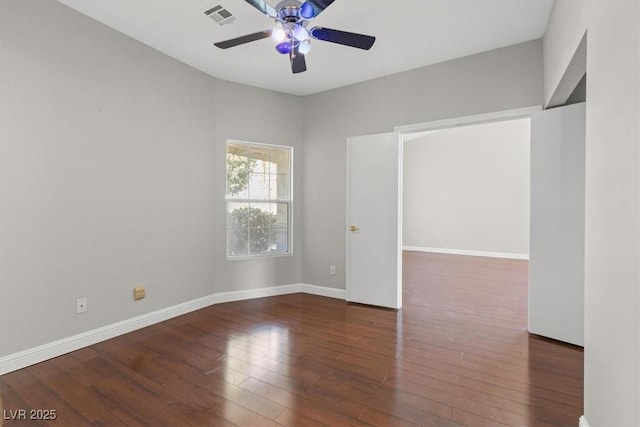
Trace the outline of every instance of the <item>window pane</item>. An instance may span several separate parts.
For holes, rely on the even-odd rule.
[[[245,154],[236,154],[228,152],[227,155],[227,196],[241,198],[246,198],[248,195],[249,173],[248,166],[248,159]]]
[[[249,189],[249,194],[248,198],[255,200],[269,200],[270,196],[269,189],[270,180],[269,175],[265,174],[255,174],[250,174]]]
[[[269,175],[269,198],[272,200],[290,200],[290,176],[286,175]]]
[[[251,147],[249,157],[250,155],[249,166],[250,172],[255,173],[269,173],[269,153],[268,149],[262,149],[254,147]]]
[[[272,186],[272,199],[281,200],[290,200],[290,175],[273,175],[271,180]]]
[[[289,150],[284,150],[270,150],[270,163],[271,167],[269,172],[272,174],[277,174],[290,175],[290,169]]]
[[[271,252],[270,229],[268,228],[252,228],[249,230],[249,234],[250,254],[263,254]]]
[[[271,231],[271,247],[270,245],[271,252],[278,253],[284,253],[288,252],[288,237],[287,228],[272,228]]]
[[[249,221],[250,207],[248,203],[227,202],[227,224],[228,228],[238,229],[240,228],[245,229],[249,229]]]
[[[249,227],[257,229],[269,229],[276,221],[276,207],[269,203],[255,203],[250,205],[248,214],[249,220]]]
[[[272,227],[288,227],[288,204],[284,203],[279,203],[272,206],[272,210],[275,214],[275,220]]]
[[[248,237],[249,233],[248,229],[230,229],[227,231],[228,237],[228,252],[230,256],[249,255],[248,244]]]

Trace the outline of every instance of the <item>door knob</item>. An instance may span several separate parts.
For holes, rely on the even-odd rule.
[[[359,228],[357,226],[353,225],[350,226],[350,231],[353,232],[358,232],[359,230]]]

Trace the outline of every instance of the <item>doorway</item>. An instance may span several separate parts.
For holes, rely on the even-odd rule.
[[[404,136],[405,163],[403,248],[407,250],[511,259],[529,259],[527,329],[532,333],[580,346],[584,345],[583,331],[584,267],[585,157],[585,103],[579,103],[533,113],[530,118],[496,121],[487,124],[458,127],[437,132],[428,131]]]
[[[529,245],[530,136],[530,117],[514,119],[403,135],[404,166],[403,171],[403,250],[515,259],[528,259]]]
[[[526,334],[528,310],[528,283],[531,134],[529,116],[513,119],[406,134],[403,138],[403,294],[406,303],[405,315],[440,327],[453,337],[476,335],[491,347],[507,351],[502,341],[522,341]],[[478,341],[468,351],[477,351]]]
[[[403,193],[402,176],[404,139],[410,135],[453,128],[529,117],[533,113],[540,110],[539,106],[470,116],[396,128],[392,133],[354,137],[347,141],[347,282],[347,301],[379,305],[398,309],[402,307],[402,223]],[[369,262],[367,255],[380,247],[393,248],[388,256],[378,262]],[[375,206],[377,211],[381,210],[385,223],[378,225],[368,220],[371,210],[361,208],[364,206]],[[388,172],[384,186],[369,185],[381,169]],[[384,245],[376,244],[379,230],[397,230],[389,235]],[[371,301],[372,289],[377,290],[376,294],[387,295],[386,301]],[[368,250],[356,250],[363,246]],[[363,179],[364,174],[369,174],[367,179]],[[361,227],[362,223],[367,223],[367,227]],[[398,277],[390,281],[389,277]],[[360,280],[364,276],[368,280]]]

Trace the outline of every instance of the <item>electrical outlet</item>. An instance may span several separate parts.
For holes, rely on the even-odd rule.
[[[145,298],[145,294],[146,294],[144,286],[139,286],[134,288],[133,297],[134,295],[134,300],[139,300]]]
[[[331,265],[329,269],[330,275],[336,275],[336,266]]]
[[[84,298],[78,298],[76,301],[76,314],[80,314],[86,312],[88,308],[87,305],[87,297],[82,297]]]

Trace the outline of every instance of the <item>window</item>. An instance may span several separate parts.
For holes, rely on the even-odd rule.
[[[292,182],[291,178],[292,148],[273,145],[228,141],[226,159],[227,167],[226,190],[227,225],[227,253],[230,258],[291,254],[291,200]]]

